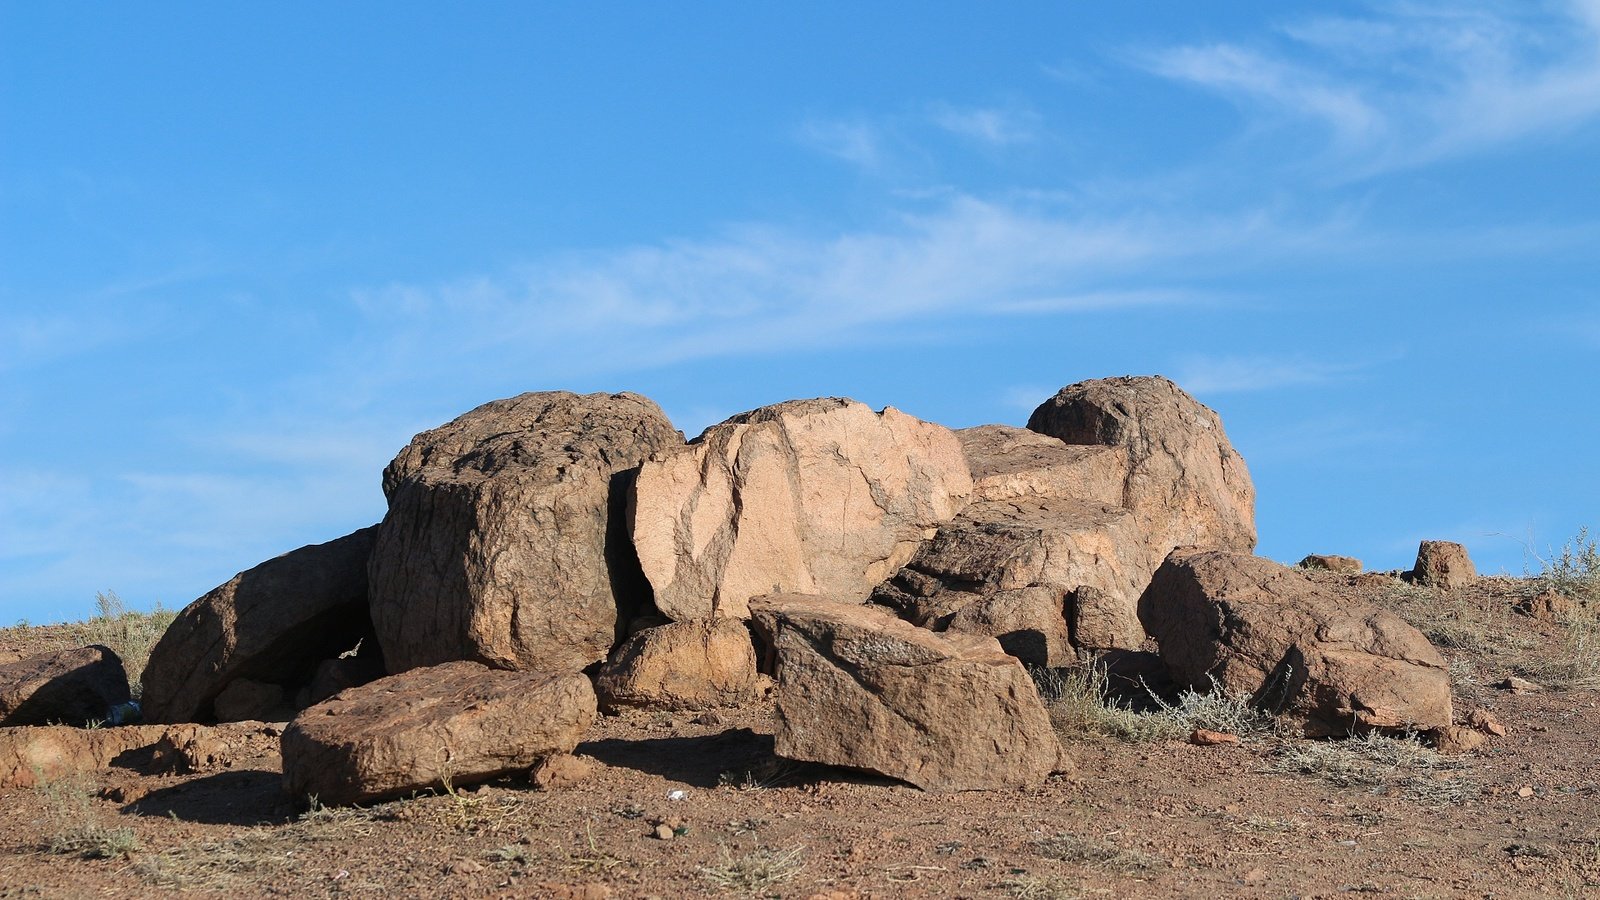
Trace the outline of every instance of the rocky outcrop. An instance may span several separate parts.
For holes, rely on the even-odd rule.
[[[493,670],[475,662],[461,661],[408,671],[348,690],[302,712],[282,734],[284,787],[297,800],[314,795],[324,805],[369,802],[448,784],[460,786],[531,768],[544,757],[573,750],[596,716],[596,697],[588,679],[582,675]]]
[[[1420,545],[1414,566],[1411,572],[1411,578],[1415,583],[1444,590],[1452,590],[1469,585],[1477,580],[1477,573],[1465,547],[1459,543],[1444,541],[1423,541]]]
[[[0,728],[0,789],[25,788],[67,777],[90,774],[114,767],[153,773],[177,772],[187,773],[232,767],[251,760],[275,768],[279,728],[257,722],[210,726],[192,724],[123,726],[88,729],[66,726]]]
[[[372,617],[390,672],[463,658],[507,668],[576,671],[606,658],[627,620],[649,596],[625,531],[623,514],[632,473],[647,456],[682,444],[682,438],[654,403],[639,395],[542,392],[491,402],[416,438],[386,467],[383,483],[390,507],[378,533],[371,561]]]
[[[120,658],[108,648],[95,645],[32,656],[0,665],[0,726],[61,724],[81,726],[106,720],[113,708],[130,700],[129,683]]]
[[[645,629],[627,640],[600,670],[595,683],[601,706],[607,710],[628,706],[656,709],[695,710],[737,705],[757,699],[759,678],[753,643],[747,625],[736,618],[677,622]]]
[[[1352,557],[1328,554],[1309,554],[1298,563],[1299,568],[1331,572],[1336,574],[1353,575],[1362,574],[1363,566],[1360,560]]]
[[[1243,553],[1220,551],[1178,552],[1164,562],[1141,602],[1140,614],[1148,631],[1160,644],[1160,656],[1177,683],[1200,690],[1217,687],[1250,695],[1259,707],[1300,720],[1308,736],[1343,735],[1377,729],[1432,729],[1451,725],[1452,706],[1446,662],[1421,633],[1394,615],[1322,586],[1298,571]]]
[[[1144,640],[1136,615],[1137,600],[1160,560],[1152,556],[1133,514],[1119,507],[1077,500],[1037,498],[974,503],[920,547],[910,563],[872,594],[873,603],[889,606],[913,623],[942,631],[966,606],[1002,593],[1038,586],[1054,591],[1063,633],[1067,625],[1062,608],[1068,595],[1086,587],[1094,589],[1080,594],[1085,616],[1105,624],[1095,633],[1096,644],[1135,648]]]
[[[1128,467],[1120,504],[1132,510],[1157,557],[1180,545],[1251,551],[1255,546],[1254,489],[1243,459],[1232,447],[1216,414],[1162,376],[1113,378],[1081,382],[1064,388],[1034,411],[1027,425],[1032,430],[1055,437],[1070,445],[1110,446],[1122,449]]]
[[[943,622],[943,632],[994,637],[1005,652],[1028,666],[1064,667],[1072,664],[1076,658],[1064,614],[1064,605],[1068,598],[1058,586],[1034,584],[1020,589],[996,591],[962,607]]]
[[[907,562],[930,531],[956,514],[966,502],[973,485],[959,442],[951,431],[889,408],[878,414],[856,401],[834,398],[785,402],[742,414],[711,428],[690,445],[659,454],[643,465],[633,489],[631,534],[659,610],[674,620],[747,616],[750,597],[778,591],[811,592],[863,600],[872,588]]]
[[[1018,661],[1003,652],[995,639],[961,634],[939,635],[916,627],[874,607],[804,596],[777,595],[751,602],[753,620],[775,649],[777,662],[776,754],[787,758],[874,771],[932,791],[1012,788],[1035,783],[1068,765],[1035,687]]]
[[[317,661],[351,649],[368,627],[367,563],[377,528],[370,527],[324,544],[302,547],[239,574],[198,599],[181,611],[153,649],[142,677],[142,705],[147,722],[187,722],[211,719],[215,698],[236,679],[253,679],[283,685],[310,679]]]
[[[986,425],[955,431],[974,477],[973,502],[1016,500],[1030,498],[1071,498],[1111,505],[1121,505],[1128,468],[1127,456],[1120,449],[1106,446],[1068,445],[1059,439],[1022,428],[1000,425]]]

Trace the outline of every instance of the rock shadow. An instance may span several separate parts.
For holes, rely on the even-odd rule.
[[[702,788],[717,787],[724,773],[751,769],[776,758],[773,752],[774,740],[771,734],[759,734],[747,728],[738,728],[711,735],[636,739],[609,738],[580,744],[575,752],[592,757],[609,766],[631,769]]]
[[[292,806],[283,794],[281,773],[268,770],[232,770],[193,779],[173,786],[156,790],[121,808],[124,814],[169,818],[201,824],[246,826],[283,823],[293,816]]]

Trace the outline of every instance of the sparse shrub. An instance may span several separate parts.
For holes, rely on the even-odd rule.
[[[1130,703],[1114,698],[1103,667],[1091,666],[1069,669],[1033,669],[1033,677],[1057,730],[1067,737],[1087,732],[1134,742],[1184,739],[1197,728],[1248,736],[1270,733],[1276,726],[1270,715],[1252,705],[1248,695],[1227,691],[1213,681],[1213,690],[1202,693],[1185,688],[1174,701],[1168,701],[1147,690],[1144,698],[1146,709],[1137,711]]]
[[[1470,780],[1448,774],[1466,769],[1465,760],[1442,755],[1409,735],[1395,737],[1373,732],[1341,740],[1285,740],[1279,745],[1271,767],[1278,772],[1314,777],[1340,787],[1362,787],[1374,793],[1385,793],[1396,790],[1409,799],[1430,804],[1460,803],[1479,794],[1479,786]]]
[[[732,857],[725,846],[719,846],[719,862],[715,865],[701,867],[699,871],[702,877],[723,889],[751,893],[759,892],[788,880],[802,870],[804,865],[801,859],[803,848],[797,847],[782,851],[761,848],[737,858]]]
[[[1574,600],[1574,609],[1560,621],[1563,630],[1561,652],[1549,660],[1525,660],[1516,667],[1520,672],[1551,687],[1573,689],[1600,687],[1600,546],[1584,527],[1548,561],[1541,560],[1541,571],[1533,578],[1544,587],[1558,591]]]
[[[128,609],[116,592],[107,590],[96,594],[97,614],[77,627],[82,643],[104,645],[114,651],[121,659],[128,675],[133,696],[137,699],[141,693],[141,676],[152,650],[176,616],[175,612],[164,608],[158,603],[152,611],[144,613]]]
[[[95,792],[93,784],[82,778],[67,778],[45,783],[36,788],[49,823],[45,846],[51,853],[70,854],[92,859],[109,859],[127,856],[141,848],[132,829],[125,827],[108,827],[102,823],[95,807]]]

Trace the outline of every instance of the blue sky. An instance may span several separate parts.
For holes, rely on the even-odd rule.
[[[730,414],[787,398],[841,394],[948,424],[1016,423],[1063,384],[1114,374],[1166,373],[1218,411],[1256,479],[1262,554],[1290,562],[1309,552],[1354,553],[1376,569],[1408,566],[1419,538],[1461,539],[1486,571],[1512,571],[1600,515],[1600,1],[1558,3],[1200,4],[1189,2],[928,5],[913,19],[887,4],[164,4],[0,4],[0,620],[81,618],[105,588],[136,606],[179,606],[260,560],[379,520],[381,467],[412,435],[488,400],[532,389],[636,390],[656,399],[689,435]]]

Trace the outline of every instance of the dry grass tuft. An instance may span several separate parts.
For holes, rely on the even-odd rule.
[[[782,851],[762,848],[736,858],[732,857],[725,846],[719,846],[719,862],[715,865],[700,867],[699,872],[704,879],[726,890],[748,893],[760,892],[791,879],[803,869],[803,848],[797,847]]]
[[[82,777],[70,777],[42,784],[35,788],[47,820],[47,833],[43,845],[52,853],[73,855],[91,859],[106,859],[126,857],[141,848],[132,829],[125,827],[108,827],[101,820],[96,807],[96,787]]]
[[[1147,692],[1148,711],[1139,711],[1113,698],[1103,668],[1091,666],[1071,669],[1033,669],[1032,675],[1058,732],[1069,739],[1086,733],[1110,736],[1130,742],[1182,740],[1199,728],[1250,737],[1271,733],[1275,728],[1273,717],[1252,705],[1248,696],[1229,692],[1216,685],[1207,693],[1185,689],[1173,703]]]
[[[1479,795],[1481,789],[1474,781],[1454,774],[1468,767],[1463,759],[1442,755],[1410,736],[1392,737],[1373,732],[1364,736],[1332,741],[1302,740],[1284,740],[1277,749],[1271,767],[1278,772],[1313,777],[1341,787],[1360,787],[1375,793],[1398,792],[1409,800],[1431,805],[1459,804]]]
[[[1167,867],[1171,864],[1164,858],[1138,850],[1122,848],[1100,843],[1069,833],[1059,833],[1051,837],[1040,839],[1034,843],[1035,853],[1045,858],[1127,874],[1149,871]]]

